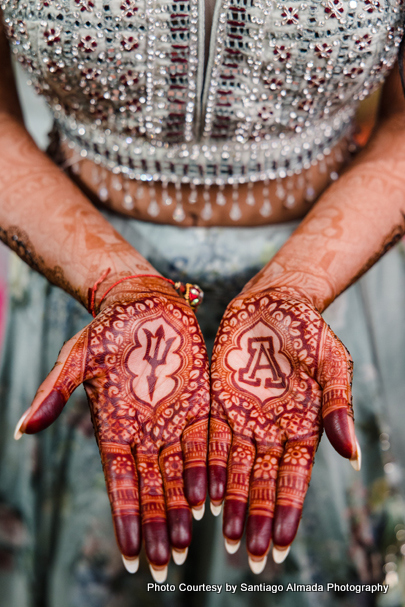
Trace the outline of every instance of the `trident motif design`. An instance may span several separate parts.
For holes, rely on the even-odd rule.
[[[156,370],[160,365],[165,365],[168,353],[172,344],[176,337],[173,337],[165,341],[165,334],[163,325],[160,325],[154,334],[146,328],[144,330],[147,340],[146,353],[145,351],[144,359],[151,367],[151,373],[147,377],[150,399],[152,400],[157,381]],[[160,359],[159,354],[160,345],[162,340],[166,343],[165,347]],[[153,355],[151,353],[153,347]]]

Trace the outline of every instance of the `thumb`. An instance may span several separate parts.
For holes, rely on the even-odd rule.
[[[87,332],[85,328],[64,344],[60,352],[57,360],[52,370],[39,388],[30,407],[23,415],[17,424],[14,437],[18,441],[24,433],[33,434],[46,428],[54,422],[60,414],[71,394],[83,381],[84,366],[87,341]]]
[[[351,387],[353,371],[353,364],[350,354],[331,329],[327,327],[322,355],[321,372],[319,382],[323,390],[322,414],[325,431],[331,444],[340,455],[350,460],[352,465],[356,470],[360,469],[361,458],[360,449],[355,433],[353,416]]]

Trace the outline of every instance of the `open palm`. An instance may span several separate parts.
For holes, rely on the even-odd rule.
[[[344,457],[355,459],[358,453],[352,416],[351,395],[352,362],[349,353],[309,302],[286,289],[275,289],[259,294],[244,293],[231,302],[224,315],[214,346],[212,365],[212,397],[209,456],[209,489],[214,513],[225,498],[223,530],[228,550],[233,553],[238,547],[243,533],[248,505],[247,544],[251,567],[256,572],[262,571],[272,538],[275,546],[275,559],[282,560],[296,534],[311,473],[315,453],[323,427],[336,450]]]
[[[56,419],[75,388],[83,382],[87,394],[110,499],[117,541],[129,568],[136,569],[141,543],[141,527],[148,559],[156,579],[164,580],[171,547],[176,561],[182,562],[191,539],[191,506],[199,517],[202,512],[206,491],[206,450],[209,404],[208,364],[204,342],[195,317],[187,303],[158,279],[152,279],[146,288],[141,283],[106,307],[85,329],[64,345],[54,368],[40,388],[20,427],[20,432],[33,433],[45,428]]]

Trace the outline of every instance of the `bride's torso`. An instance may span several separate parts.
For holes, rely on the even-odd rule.
[[[4,18],[12,49],[39,91],[47,97],[62,137],[62,149],[77,178],[104,203],[140,218],[165,222],[240,225],[279,221],[303,215],[314,199],[338,174],[356,105],[379,85],[395,61],[402,34],[403,18],[400,3],[395,0],[285,0],[216,0],[211,29],[209,25],[214,0],[205,8],[202,0],[7,0],[3,4]]]

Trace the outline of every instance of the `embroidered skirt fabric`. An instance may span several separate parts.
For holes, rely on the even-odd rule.
[[[63,343],[92,319],[79,304],[12,256],[7,330],[1,365],[0,459],[0,607],[155,607],[191,605],[217,607],[276,604],[280,607],[334,606],[345,607],[365,606],[398,607],[404,604],[405,511],[404,507],[405,433],[404,397],[405,389],[405,265],[404,248],[402,242],[332,305],[323,315],[351,352],[355,362],[354,405],[357,434],[363,451],[363,469],[357,474],[346,461],[337,456],[324,436],[319,449],[298,535],[285,564],[275,565],[270,557],[263,574],[255,576],[249,571],[244,544],[233,557],[225,553],[220,518],[215,519],[207,507],[203,521],[194,523],[193,539],[185,566],[170,565],[167,583],[176,585],[174,591],[147,591],[147,583],[152,581],[144,555],[138,573],[132,576],[124,570],[114,537],[103,475],[83,388],[76,390],[56,424],[37,436],[24,436],[18,444],[11,439],[16,421],[33,400],[36,389],[52,367]],[[294,224],[248,228],[182,228],[149,224],[108,215],[110,222],[165,276],[199,282],[207,296],[198,316],[210,351],[224,308],[250,278],[270,259],[295,228]],[[326,590],[327,583],[346,584],[376,583],[385,580],[392,583],[388,595]],[[284,584],[284,592],[226,592],[224,584]],[[325,592],[287,592],[287,584],[324,584]],[[220,584],[222,592],[181,591],[179,585]]]

